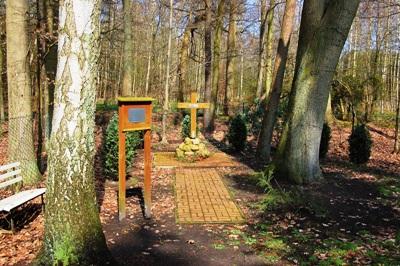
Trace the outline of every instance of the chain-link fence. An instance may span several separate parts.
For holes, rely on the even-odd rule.
[[[13,162],[20,162],[21,164],[22,175],[24,182],[29,183],[33,182],[39,179],[41,175],[38,166],[38,153],[40,156],[41,144],[39,138],[40,132],[38,122],[30,116],[21,116],[19,117],[11,117],[3,123],[2,128],[3,129],[0,136],[0,165],[2,165]]]

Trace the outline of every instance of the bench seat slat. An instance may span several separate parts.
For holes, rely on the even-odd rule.
[[[45,188],[41,188],[37,189],[33,189],[20,192],[9,197],[4,199],[0,200],[0,211],[4,211],[9,212],[13,209],[37,197],[44,194],[46,190]]]
[[[1,181],[13,176],[17,176],[17,175],[21,174],[21,169],[19,169],[9,172],[0,175],[0,181]]]
[[[20,167],[20,162],[13,162],[15,163],[11,163],[6,165],[0,165],[0,172],[13,168]]]
[[[22,178],[23,177],[19,176],[13,179],[11,179],[7,181],[0,183],[0,189],[22,181]]]

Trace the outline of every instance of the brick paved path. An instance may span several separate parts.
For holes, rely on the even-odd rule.
[[[212,168],[190,168],[192,169],[176,168],[176,185],[177,221],[181,223],[239,223],[245,221],[239,209],[232,200],[226,187],[217,171]]]
[[[154,164],[156,167],[165,168],[183,167],[187,168],[188,167],[192,168],[213,167],[237,167],[241,165],[233,158],[225,153],[219,152],[213,153],[210,157],[200,161],[194,162],[193,163],[180,161],[175,157],[175,152],[155,152],[154,155]]]

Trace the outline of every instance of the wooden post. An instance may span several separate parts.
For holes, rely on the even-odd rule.
[[[119,221],[123,220],[126,216],[126,162],[125,145],[126,139],[125,134],[122,130],[123,119],[122,110],[122,106],[119,106],[119,144],[118,169],[119,178],[118,201],[118,207]]]
[[[144,205],[145,217],[147,218],[151,218],[151,165],[152,161],[151,156],[151,130],[146,130],[144,136]]]
[[[193,108],[191,110],[191,138],[196,138],[197,132],[197,128],[196,124],[197,120],[197,109]],[[196,92],[192,92],[191,95],[191,102],[192,104],[196,104],[197,100],[197,94]]]

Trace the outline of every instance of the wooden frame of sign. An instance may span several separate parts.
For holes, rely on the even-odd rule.
[[[151,131],[152,109],[152,102],[154,99],[146,97],[119,97],[118,100],[119,128],[119,153],[118,164],[119,168],[118,173],[119,177],[118,198],[118,205],[119,221],[123,220],[126,216],[126,150],[125,152],[126,139],[125,132],[144,130],[144,210],[145,218],[151,218],[151,161],[152,163],[151,154]]]

